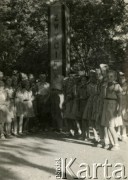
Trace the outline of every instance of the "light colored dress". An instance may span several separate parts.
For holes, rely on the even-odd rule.
[[[113,83],[111,86],[106,85],[104,88],[104,96],[105,94],[104,98],[103,111],[102,116],[101,125],[105,127],[117,127],[122,125],[122,120],[121,116],[118,117],[116,112],[117,112],[118,105],[117,96],[119,94],[121,94],[122,90],[122,89],[118,83],[114,82]]]
[[[128,111],[127,113],[128,107],[128,84],[126,83],[125,82],[122,86],[122,91],[123,89],[122,94],[122,114],[123,124],[128,126]]]
[[[11,120],[12,119],[16,116],[15,100],[14,99],[14,90],[11,86],[10,88],[5,88],[5,90],[7,94],[8,108]]]
[[[8,106],[7,99],[7,94],[5,90],[5,89],[1,90],[0,91],[0,124],[2,124],[2,125],[7,121],[9,121],[9,114],[8,108],[7,104]]]
[[[33,117],[36,115],[34,115],[33,102],[34,99],[33,94],[31,90],[29,91],[26,90],[24,93],[24,105],[25,109],[24,116],[26,117],[30,117],[28,118]]]
[[[16,107],[16,114],[18,117],[22,115],[23,117],[25,114],[25,112],[26,108],[25,110],[24,96],[24,92],[20,89],[18,89],[16,93],[15,101]]]

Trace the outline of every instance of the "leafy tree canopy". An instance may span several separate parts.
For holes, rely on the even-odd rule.
[[[126,58],[126,53],[128,37],[128,8],[126,0],[65,0],[65,4],[69,7],[71,16],[70,18],[71,22],[71,65],[77,65],[77,67],[89,69],[97,66],[101,63],[118,64],[122,63]],[[17,68],[22,71],[29,73],[38,73],[42,71],[47,71],[49,67],[48,58],[48,10],[49,4],[53,1],[47,0],[40,0],[42,1],[34,0],[0,0],[0,5],[0,69],[9,74],[12,69]]]

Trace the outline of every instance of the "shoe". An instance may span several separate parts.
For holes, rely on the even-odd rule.
[[[121,135],[117,133],[118,137],[118,141],[122,141],[122,139]]]
[[[63,134],[65,133],[61,130],[55,130],[55,133],[58,134]]]
[[[13,136],[9,134],[7,134],[4,136],[8,139],[14,138],[13,137]]]
[[[84,142],[85,138],[81,136],[82,137],[77,138],[80,140],[83,140]]]
[[[115,145],[109,150],[114,151],[120,150],[120,149],[119,145]]]
[[[19,136],[23,136],[24,134],[21,132],[18,133]]]
[[[71,129],[70,132],[70,133],[73,137],[75,134],[74,130]]]
[[[87,142],[89,141],[89,138],[84,138],[84,141]]]
[[[78,130],[78,135],[81,135],[82,133],[82,131],[80,130]]]
[[[12,136],[18,136],[18,134],[16,133],[12,133]]]
[[[1,135],[0,138],[1,140],[5,140],[6,139],[4,135]]]
[[[67,136],[71,135],[70,134],[70,132],[66,131],[62,132]]]
[[[97,144],[101,141],[100,140],[96,140],[95,138],[91,140],[93,142],[91,143]]]
[[[102,147],[105,149],[109,149],[110,148],[109,144],[106,144]]]
[[[101,148],[103,148],[105,146],[104,143],[100,142],[99,142],[96,147]]]
[[[127,142],[127,137],[122,137],[122,142]]]

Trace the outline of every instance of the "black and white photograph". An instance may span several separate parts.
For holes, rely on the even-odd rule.
[[[88,180],[92,179],[103,180],[119,180],[128,179],[128,0],[0,0],[0,180],[55,180],[59,179],[76,180]]]

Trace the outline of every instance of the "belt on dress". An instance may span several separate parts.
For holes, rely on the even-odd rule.
[[[80,98],[80,100],[85,101],[89,98],[83,99],[85,98]]]
[[[58,89],[52,89],[52,91],[62,92],[62,90]]]
[[[117,101],[117,99],[109,98],[103,98],[106,100],[113,100]]]

